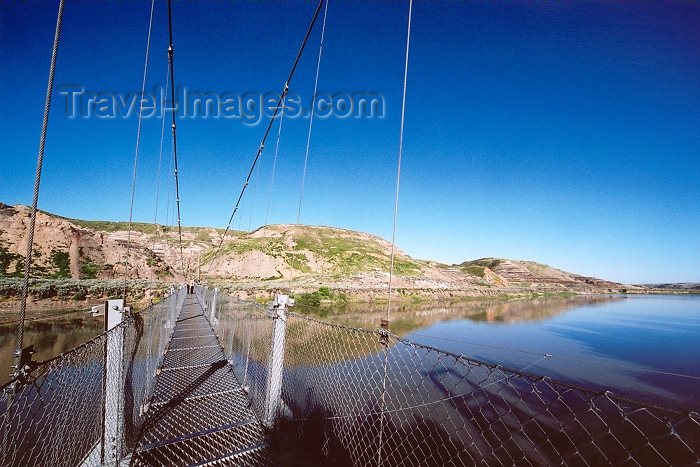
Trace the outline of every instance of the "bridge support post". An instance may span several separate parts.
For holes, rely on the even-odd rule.
[[[285,344],[286,322],[286,312],[289,306],[293,306],[294,300],[285,295],[275,295],[274,299],[270,304],[270,315],[273,320],[271,350],[268,364],[267,381],[267,388],[265,410],[265,423],[271,427],[275,422],[282,406],[281,395],[282,390],[284,351]]]
[[[118,327],[122,321],[125,308],[125,302],[122,298],[117,300],[108,300],[105,304],[105,331],[113,330],[107,336],[105,344],[105,351],[103,377],[103,396],[102,411],[103,433],[101,443],[101,464],[118,463],[122,457],[122,444],[124,433],[124,416],[123,412],[124,394],[124,327]]]
[[[214,323],[215,318],[216,310],[217,297],[219,289],[215,288],[213,292],[213,297],[211,305],[210,316],[210,322],[212,326],[216,323]]]

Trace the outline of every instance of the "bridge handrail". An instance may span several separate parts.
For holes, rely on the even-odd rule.
[[[330,323],[289,311],[285,315],[286,329],[280,410],[282,417],[292,419],[300,437],[319,437],[327,448],[327,460],[362,465],[375,465],[381,461],[390,465],[531,464],[537,465],[621,463],[688,465],[700,464],[700,415],[616,396],[609,391],[595,390],[553,378],[494,364],[403,339],[383,329],[361,329]],[[204,306],[209,307],[212,324],[240,382],[246,387],[253,407],[260,418],[265,420],[271,364],[273,316],[260,305],[217,292],[200,287],[197,292]]]
[[[27,377],[13,379],[0,388],[0,466],[47,465],[98,465],[103,463],[103,450],[115,448],[102,438],[105,420],[118,418],[123,431],[118,448],[125,453],[133,448],[153,389],[156,370],[172,332],[172,314],[186,292],[182,289],[163,300],[129,316],[116,327],[48,360],[34,363]],[[107,381],[105,364],[108,342],[116,335],[123,336],[123,362],[118,373],[122,378],[118,381]],[[109,388],[124,395],[118,414],[105,413],[105,391]]]

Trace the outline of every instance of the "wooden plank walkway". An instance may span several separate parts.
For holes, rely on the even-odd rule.
[[[247,396],[240,385],[196,296],[192,294],[186,296],[162,365],[159,371],[147,417],[140,434],[140,440],[131,460],[131,465],[167,465],[180,466],[220,464],[224,465],[259,466],[271,465],[263,426],[250,408]]]

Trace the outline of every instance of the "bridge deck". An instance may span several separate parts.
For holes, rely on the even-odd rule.
[[[173,335],[158,375],[146,422],[141,430],[139,446],[132,456],[131,465],[171,465],[176,466],[203,465],[214,463],[257,466],[270,464],[265,435],[262,425],[249,407],[248,399],[225,356],[216,336],[195,295],[187,295],[176,323]]]

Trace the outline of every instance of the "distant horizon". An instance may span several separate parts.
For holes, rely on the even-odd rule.
[[[700,282],[700,27],[700,3],[606,2],[413,2],[396,244],[409,255],[448,264],[479,257],[524,258],[578,274],[629,284]],[[278,121],[274,124],[231,227],[250,232],[253,225],[296,224],[335,226],[392,239],[409,2],[330,2],[316,91],[314,87],[324,13],[320,14],[289,87],[297,101],[287,101],[278,148]],[[182,224],[226,227],[271,115],[318,2],[173,2],[174,89],[187,90],[176,125]],[[128,219],[138,126],[136,95],[141,92],[151,2],[66,2],[64,11],[38,209],[76,219]],[[30,206],[58,3],[0,2],[0,111],[5,116],[0,131],[0,199]],[[175,215],[170,118],[158,118],[169,99],[167,4],[155,2],[143,108],[149,115],[141,124],[133,220],[168,225]],[[313,122],[306,161],[307,135],[312,114]]]

